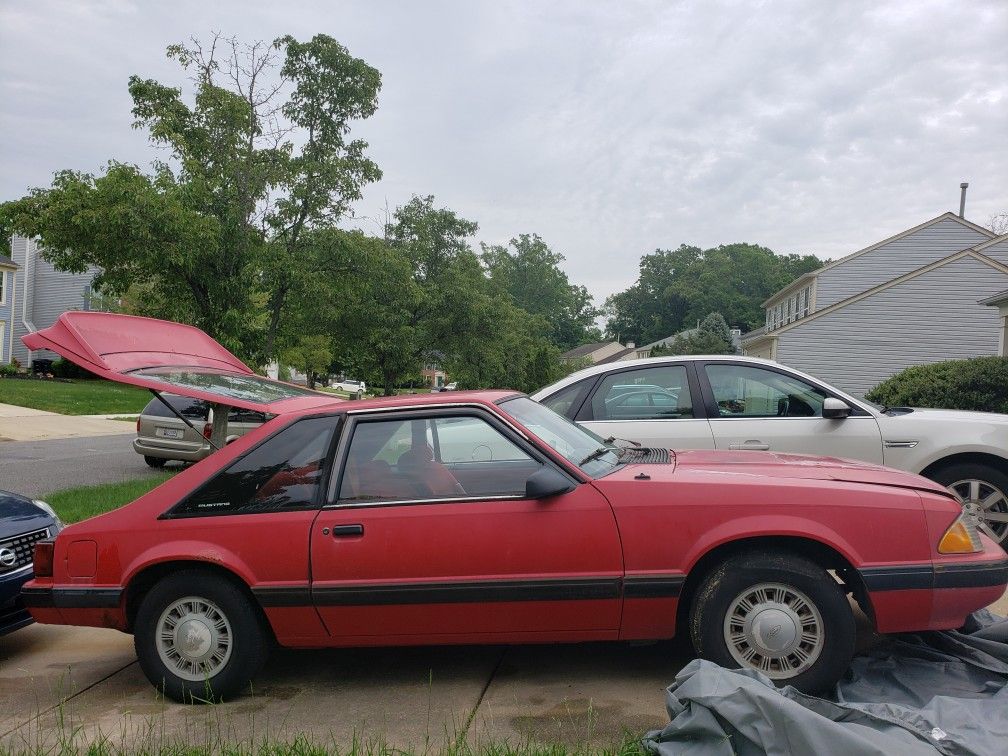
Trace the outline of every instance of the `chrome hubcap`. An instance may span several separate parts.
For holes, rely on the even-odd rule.
[[[794,677],[813,665],[821,653],[825,637],[822,618],[816,606],[804,593],[790,586],[777,583],[761,583],[743,591],[730,604],[724,623],[724,636],[729,652],[741,666],[758,670],[772,679],[784,679]]]
[[[955,482],[948,486],[949,491],[959,500],[965,512],[974,518],[979,528],[996,541],[1002,542],[1008,534],[1008,499],[1002,491],[989,482],[976,479],[968,479]]]
[[[206,680],[217,674],[228,662],[232,648],[232,632],[230,624],[223,612],[212,602],[203,598],[190,596],[178,600],[168,606],[162,614],[158,623],[157,646],[158,654],[167,668],[181,678],[192,681]]]

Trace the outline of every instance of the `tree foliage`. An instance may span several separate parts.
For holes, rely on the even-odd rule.
[[[693,326],[708,313],[720,312],[729,324],[748,330],[758,327],[765,322],[761,302],[799,276],[821,266],[822,261],[811,255],[777,255],[767,248],[751,244],[739,243],[703,250],[697,247],[683,245],[674,250],[658,250],[641,258],[638,281],[628,289],[608,298],[604,306],[608,319],[606,331],[611,338],[623,341],[630,340],[644,344],[662,339]]]
[[[505,245],[482,245],[482,259],[492,283],[508,295],[514,304],[529,313],[545,320],[548,340],[563,352],[585,342],[599,341],[602,335],[594,323],[601,313],[594,305],[592,297],[584,286],[572,284],[560,265],[565,259],[563,255],[552,251],[537,234],[522,234]]]
[[[667,345],[653,348],[650,356],[680,355],[733,354],[735,350],[727,322],[720,313],[714,312],[703,319],[697,327],[681,333]]]
[[[48,256],[61,269],[81,271],[92,265],[101,268],[96,284],[112,294],[132,293],[140,311],[196,324],[247,359],[274,355],[276,338],[296,281],[311,274],[305,238],[309,231],[335,227],[366,184],[380,178],[379,168],[365,155],[366,143],[348,138],[351,125],[375,112],[381,75],[329,36],[318,34],[305,43],[285,36],[270,44],[260,42],[247,45],[215,35],[208,44],[172,45],[167,52],[192,78],[192,96],[183,96],[183,89],[133,75],[129,81],[135,128],[146,130],[152,143],[167,152],[148,174],[137,167],[114,162],[99,176],[66,171],[57,174],[51,187],[35,189],[24,198],[0,206],[0,230],[38,237]]]

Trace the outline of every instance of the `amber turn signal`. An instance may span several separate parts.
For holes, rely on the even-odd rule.
[[[33,555],[33,569],[35,577],[53,577],[54,552],[54,542],[50,540],[36,542]]]
[[[971,519],[967,519],[967,515],[961,515],[948,529],[943,536],[938,546],[939,553],[946,554],[954,554],[975,553],[982,551],[983,547],[976,526]]]

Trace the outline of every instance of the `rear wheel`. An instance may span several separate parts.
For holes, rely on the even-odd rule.
[[[928,476],[947,488],[959,501],[964,511],[976,517],[984,531],[1003,547],[1008,546],[1008,476],[995,467],[974,463],[961,463],[947,466]]]
[[[852,609],[841,587],[829,573],[809,560],[790,554],[753,552],[734,557],[722,563],[705,579],[695,597],[690,616],[690,633],[696,654],[729,668],[746,668],[760,671],[779,685],[791,685],[807,692],[818,692],[833,686],[848,668],[854,650],[856,631]]]
[[[268,636],[255,609],[246,594],[232,582],[201,570],[185,570],[164,578],[151,589],[140,606],[135,625],[135,647],[140,665],[150,682],[172,700],[187,703],[217,702],[235,695],[247,688],[265,661],[269,650]]]
[[[153,468],[160,468],[164,466],[167,461],[166,459],[149,456],[144,455],[144,460],[147,465]]]

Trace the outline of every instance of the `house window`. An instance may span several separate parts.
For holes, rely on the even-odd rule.
[[[6,302],[6,286],[7,272],[3,270],[0,270],[0,305],[5,304]]]

